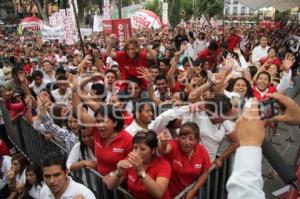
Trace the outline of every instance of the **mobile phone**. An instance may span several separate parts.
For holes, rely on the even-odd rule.
[[[280,104],[275,100],[274,99],[271,99],[267,100],[259,102],[259,111],[260,119],[268,119],[280,114],[282,112],[282,108]]]

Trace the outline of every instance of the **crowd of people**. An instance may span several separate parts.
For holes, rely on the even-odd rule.
[[[70,45],[56,41],[43,41],[39,34],[21,35],[14,33],[8,35],[4,30],[0,34],[0,58],[1,62],[0,77],[2,84],[3,101],[10,114],[12,123],[16,123],[22,118],[47,139],[55,139],[63,142],[68,153],[68,158],[55,153],[47,154],[40,165],[30,164],[23,155],[17,154],[10,157],[8,147],[12,147],[4,132],[0,132],[4,143],[0,147],[1,157],[0,198],[60,198],[67,197],[93,199],[94,195],[89,189],[68,177],[68,173],[83,168],[95,169],[102,176],[107,188],[112,190],[119,186],[123,186],[136,198],[173,198],[194,181],[194,186],[185,194],[186,199],[193,199],[199,190],[205,183],[213,165],[220,169],[225,159],[231,156],[238,147],[233,173],[227,185],[230,198],[263,198],[261,173],[261,168],[255,164],[261,162],[261,151],[257,148],[261,146],[266,121],[259,119],[259,114],[255,103],[273,98],[277,100],[286,108],[285,115],[277,116],[267,123],[274,128],[275,122],[300,123],[293,116],[299,114],[299,107],[291,100],[283,95],[293,86],[293,76],[299,75],[300,53],[300,27],[292,24],[268,30],[252,25],[221,26],[215,27],[190,23],[182,23],[173,28],[165,27],[158,30],[149,29],[135,32],[133,37],[127,40],[122,50],[116,35],[106,35],[102,33],[94,33],[89,37],[84,38],[84,50],[78,43]],[[239,162],[246,162],[247,152],[253,154],[254,165],[245,165]],[[217,149],[226,136],[231,143],[222,151]],[[255,175],[250,183],[238,180],[250,174]],[[254,181],[250,190],[243,187],[240,182],[250,185]],[[243,166],[255,170],[255,174],[242,169]],[[260,192],[254,197],[250,197],[253,192]],[[256,116],[250,120],[247,116]]]

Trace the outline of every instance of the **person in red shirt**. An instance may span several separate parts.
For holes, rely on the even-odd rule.
[[[95,112],[93,117],[87,113],[88,112],[80,107],[82,106],[80,97],[77,91],[77,83],[75,79],[73,83],[72,101],[73,107],[76,114],[80,123],[93,128],[94,142],[94,151],[97,161],[97,171],[102,175],[106,175],[112,171],[116,169],[116,164],[121,160],[125,158],[132,149],[132,136],[123,129],[124,122],[123,117],[121,113],[118,108],[111,104],[105,105],[100,106]]]
[[[124,50],[115,52],[112,52],[112,47],[116,45],[116,41],[117,39],[115,35],[111,35],[109,41],[109,43],[107,49],[107,56],[109,56],[113,58],[119,65],[121,73],[121,80],[126,80],[131,77],[138,77],[139,73],[138,75],[137,69],[140,67],[147,67],[148,65],[148,60],[152,60],[156,58],[156,54],[153,50],[148,47],[146,43],[139,43],[139,41],[135,38],[131,38],[126,41],[125,45]],[[144,46],[143,50],[140,49],[140,45]],[[144,81],[144,85],[146,86],[146,84]]]
[[[236,31],[234,27],[233,26],[230,30],[230,34],[227,40],[228,44],[228,49],[232,51],[237,47],[239,47],[239,46],[241,39],[236,33]]]
[[[171,177],[171,167],[169,163],[161,156],[156,156],[156,151],[158,143],[157,134],[153,131],[139,131],[133,138],[133,150],[126,159],[120,161],[117,166],[117,170],[111,173],[103,178],[104,183],[107,185],[108,189],[113,189],[120,185],[122,181],[127,180],[128,192],[132,194],[134,198],[142,199],[152,199],[156,198],[165,199],[171,199],[168,189],[168,185]]]
[[[171,180],[169,186],[169,191],[172,198],[178,194],[185,188],[196,180],[196,183],[193,187],[187,194],[185,198],[190,199],[194,198],[199,189],[203,186],[207,179],[209,174],[209,170],[211,165],[209,156],[207,151],[203,145],[199,144],[200,138],[199,128],[197,124],[190,122],[186,122],[180,129],[178,139],[168,142],[170,139],[165,132],[159,135],[159,146],[158,148],[160,153],[163,154],[170,163],[172,167],[172,175]]]
[[[209,66],[210,70],[213,70],[217,65],[217,58],[220,51],[218,47],[218,44],[214,42],[213,42],[206,48],[205,48],[199,53],[197,59],[196,57],[196,61],[198,61],[202,58],[204,58],[209,62]]]
[[[281,62],[279,58],[276,57],[276,52],[274,48],[269,48],[267,52],[268,52],[268,56],[260,59],[259,62],[260,60],[261,65],[262,65],[266,62],[268,61],[270,64],[274,64],[278,67],[282,66],[281,65]]]

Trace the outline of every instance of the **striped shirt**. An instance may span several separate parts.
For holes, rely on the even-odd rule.
[[[79,140],[77,135],[70,130],[61,127],[55,124],[54,124],[53,120],[48,113],[40,116],[41,120],[44,125],[45,129],[53,134],[55,138],[61,140],[65,142],[65,146],[67,150],[68,154],[70,152],[73,147]]]

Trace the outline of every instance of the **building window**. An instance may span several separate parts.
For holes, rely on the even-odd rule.
[[[231,0],[225,0],[225,4],[230,4],[231,2]]]
[[[229,13],[228,9],[229,10],[226,6],[224,14],[226,15],[230,14]]]
[[[233,15],[237,15],[238,8],[237,7],[233,7]]]
[[[241,15],[245,15],[246,13],[246,7],[243,6],[241,9]]]
[[[250,8],[249,11],[249,15],[253,15],[254,14],[254,10]]]
[[[234,4],[239,4],[239,1],[238,0],[234,0],[233,3]]]

